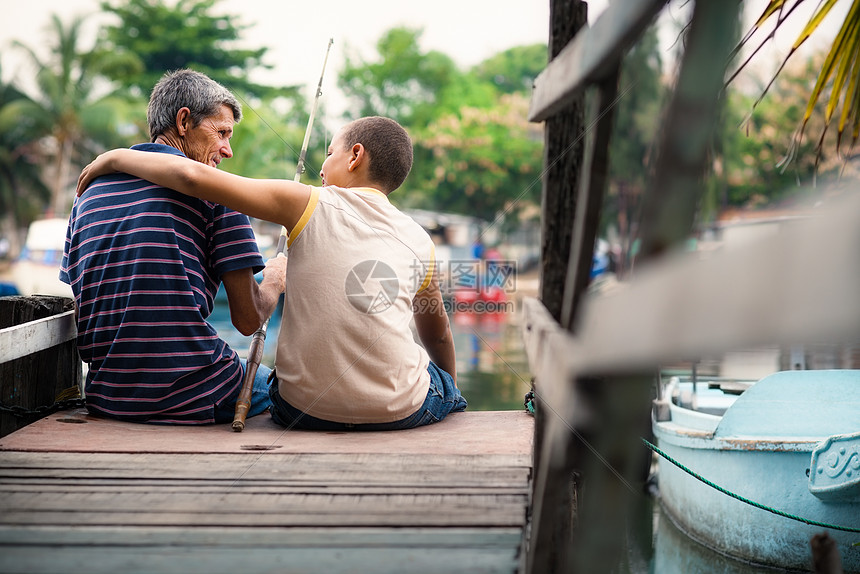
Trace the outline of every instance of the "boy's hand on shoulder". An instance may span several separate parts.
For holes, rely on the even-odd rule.
[[[80,197],[93,181],[96,177],[117,172],[111,163],[118,150],[111,150],[96,157],[91,163],[84,167],[79,177],[76,189],[76,196]]]

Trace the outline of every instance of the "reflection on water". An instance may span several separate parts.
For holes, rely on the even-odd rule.
[[[216,299],[213,311],[207,320],[216,330],[221,338],[242,358],[246,358],[253,336],[243,336],[231,323],[228,304],[225,297],[224,299]],[[282,304],[280,304],[271,317],[268,327],[262,362],[266,366],[273,367],[277,343],[277,336],[280,323]]]
[[[621,553],[618,565],[607,574],[786,574],[790,571],[781,569],[749,564],[718,553],[692,539],[679,529],[655,498],[643,494],[635,508],[633,515],[628,522],[630,529],[625,539],[626,546]]]
[[[457,357],[458,386],[468,401],[470,410],[512,410],[523,409],[524,396],[530,389],[530,376],[520,329],[520,311],[505,313],[485,313],[481,314],[457,312],[450,317]]]
[[[658,504],[655,504],[656,535],[654,537],[654,553],[649,573],[658,574],[776,574],[784,570],[748,564],[720,554],[690,539],[684,532],[680,530]]]

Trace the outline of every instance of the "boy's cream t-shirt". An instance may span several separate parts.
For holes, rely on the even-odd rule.
[[[410,326],[413,296],[429,284],[434,264],[434,246],[427,232],[411,219],[393,206],[382,192],[368,188],[345,189],[332,186],[312,189],[309,205],[290,234],[284,310],[279,334],[276,365],[280,394],[288,403],[314,417],[342,423],[383,423],[407,418],[423,404],[429,387],[428,354],[414,339]]]

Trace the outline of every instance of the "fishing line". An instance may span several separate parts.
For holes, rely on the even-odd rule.
[[[234,93],[238,99],[242,101],[244,107],[248,109],[266,126],[287,146],[292,153],[298,157],[299,153],[282,137],[280,133],[276,130],[246,101],[239,93],[234,91]]]

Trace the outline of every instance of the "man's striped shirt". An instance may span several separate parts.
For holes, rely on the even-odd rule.
[[[243,372],[237,356],[205,320],[210,314],[223,273],[249,267],[258,272],[264,266],[248,218],[223,206],[193,198],[126,174],[99,177],[75,203],[70,219],[60,279],[71,285],[77,306],[78,348],[82,359],[89,364],[86,386],[87,407],[95,413],[128,420],[188,424],[214,422],[214,406],[240,386]],[[176,148],[158,144],[140,144],[133,149],[182,155]]]

